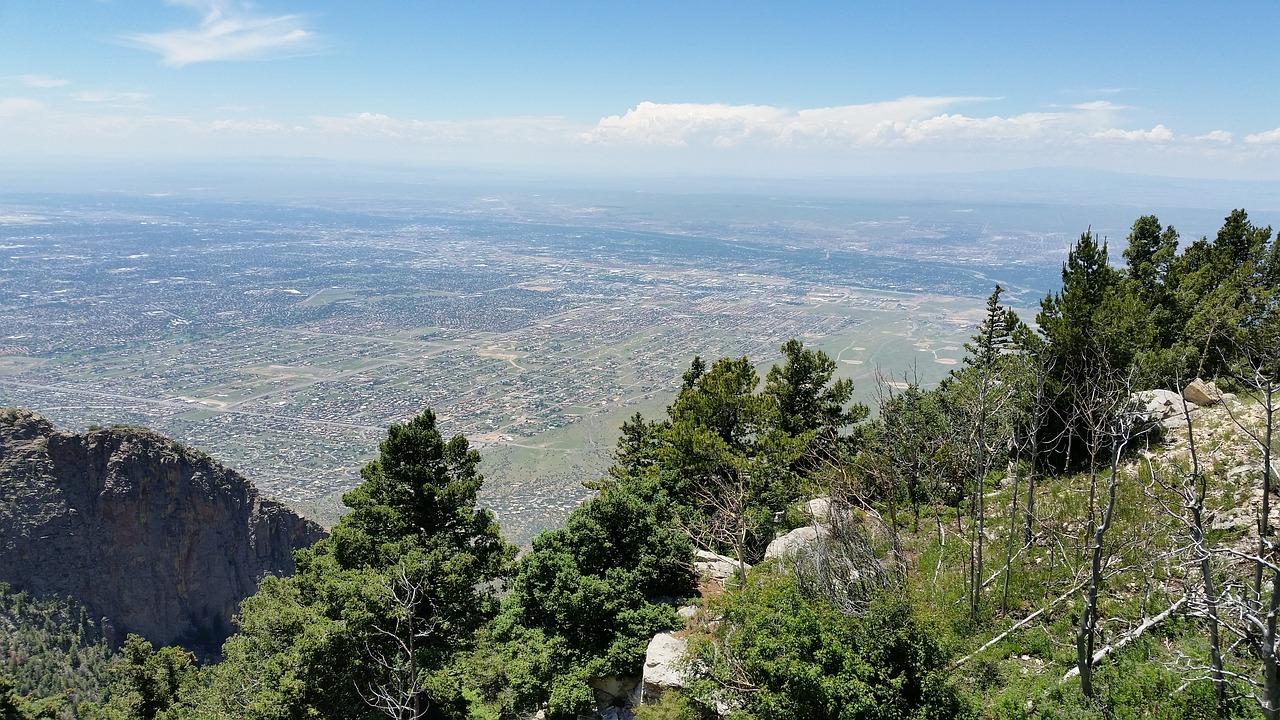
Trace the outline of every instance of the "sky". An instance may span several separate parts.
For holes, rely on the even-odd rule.
[[[947,2],[691,0],[634,2],[375,0],[366,2],[310,0],[0,0],[0,171],[19,172],[24,163],[128,162],[223,158],[311,158],[430,167],[467,167],[547,172],[770,177],[871,176],[1069,167],[1175,177],[1280,182],[1280,1]]]

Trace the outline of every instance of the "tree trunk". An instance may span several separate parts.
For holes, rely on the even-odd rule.
[[[1081,690],[1085,696],[1092,699],[1094,695],[1092,683],[1092,660],[1096,627],[1096,621],[1098,594],[1102,579],[1102,566],[1105,535],[1110,526],[1114,510],[1119,471],[1120,456],[1125,443],[1119,442],[1113,451],[1109,478],[1108,501],[1094,535],[1089,582],[1076,639],[1077,663],[1081,680]]]
[[[1227,717],[1226,696],[1226,684],[1224,679],[1219,631],[1217,595],[1211,562],[1211,555],[1204,545],[1203,516],[1204,504],[1207,491],[1207,478],[1201,473],[1192,421],[1183,400],[1183,416],[1187,427],[1192,479],[1196,499],[1192,505],[1192,533],[1194,546],[1199,554],[1203,588],[1206,600],[1207,622],[1212,670],[1211,677],[1215,692],[1215,710],[1218,718]]]

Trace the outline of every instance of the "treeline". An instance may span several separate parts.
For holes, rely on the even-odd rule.
[[[189,654],[130,637],[101,702],[80,704],[80,716],[108,718],[452,718],[575,717],[596,712],[591,680],[639,674],[650,637],[674,629],[690,633],[689,683],[640,716],[691,718],[1181,717],[1275,715],[1280,709],[1280,661],[1275,624],[1280,578],[1265,510],[1252,549],[1233,567],[1206,559],[1212,538],[1176,508],[1205,510],[1210,472],[1194,463],[1180,486],[1149,463],[1138,483],[1125,484],[1127,456],[1167,432],[1141,407],[1139,390],[1181,390],[1195,377],[1221,377],[1266,407],[1259,478],[1264,504],[1271,493],[1271,399],[1280,375],[1280,241],[1235,210],[1217,234],[1180,249],[1178,233],[1149,215],[1135,222],[1120,266],[1111,264],[1107,241],[1083,233],[1064,263],[1062,288],[1044,299],[1033,327],[1003,306],[996,286],[961,367],[931,390],[907,373],[882,376],[874,420],[825,353],[792,340],[781,347],[782,360],[761,378],[747,358],[694,359],[664,417],[624,422],[613,465],[563,527],[544,532],[521,557],[503,540],[492,514],[477,506],[479,454],[462,437],[442,438],[431,410],[391,429],[329,538],[298,554],[296,576],[267,579],[244,604],[220,662],[200,668]],[[1191,648],[1182,667],[1116,677],[1095,658],[1114,651],[1103,632],[1116,617],[1135,615],[1133,626],[1190,605],[1198,608],[1165,641]],[[803,500],[829,497],[832,510],[808,559],[762,562],[771,539],[817,521]],[[692,570],[698,547],[732,557],[738,571],[715,594]],[[1242,587],[1246,633],[1233,647],[1202,631],[1228,632],[1225,589]],[[1005,655],[1028,667],[1072,666],[1080,679],[1057,684],[1019,678]],[[1175,573],[1172,551],[1152,550],[1160,533],[1183,550]],[[675,610],[692,599],[705,620],[691,624]],[[1125,652],[1158,652],[1134,635]]]

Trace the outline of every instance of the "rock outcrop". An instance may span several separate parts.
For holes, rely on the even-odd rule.
[[[811,525],[797,528],[774,539],[768,546],[764,556],[766,560],[771,560],[795,556],[815,549],[829,534],[827,527],[820,525]]]
[[[276,502],[261,498],[250,482],[201,453],[151,431],[133,426],[94,430],[81,434],[58,432],[49,420],[28,410],[0,410],[0,580],[36,594],[72,595],[112,629],[117,643],[129,632],[137,632],[156,644],[179,643],[205,656],[215,656],[232,629],[231,618],[241,600],[255,592],[261,578],[268,574],[287,575],[294,571],[292,551],[320,539],[323,529]]]
[[[647,648],[641,682],[638,687],[639,695],[635,704],[645,703],[650,704],[657,703],[664,691],[684,689],[688,681],[688,674],[683,665],[685,653],[688,647],[688,639],[668,633],[661,633],[652,638]]]
[[[1197,378],[1186,386],[1183,391],[1183,398],[1202,407],[1211,406],[1223,400],[1223,395],[1213,382]]]
[[[747,570],[751,570],[751,565],[744,563],[740,565],[736,559],[718,554],[708,550],[698,549],[695,553],[694,571],[697,576],[702,579],[715,581],[722,590],[731,578],[735,576],[741,568]]]

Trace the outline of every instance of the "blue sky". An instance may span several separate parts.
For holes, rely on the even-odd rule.
[[[438,1],[304,2],[297,0],[0,0],[0,153],[12,163],[51,158],[72,162],[87,158],[301,157],[544,171],[775,176],[873,175],[1069,166],[1186,177],[1280,181],[1280,2],[1245,2],[767,2],[712,0],[637,3]]]

